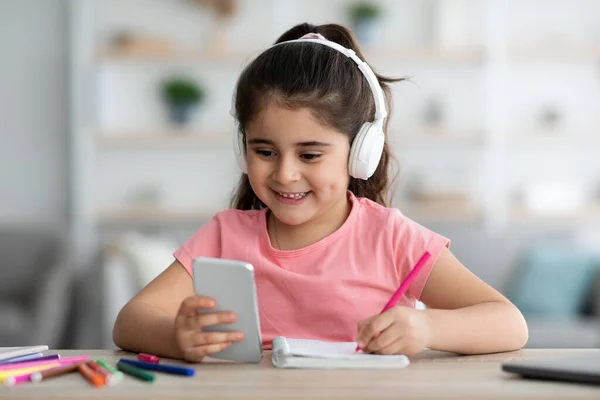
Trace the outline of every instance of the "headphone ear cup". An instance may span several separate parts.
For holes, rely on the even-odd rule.
[[[364,179],[363,174],[359,172],[360,167],[358,164],[358,156],[364,140],[365,136],[371,125],[371,123],[367,122],[362,125],[358,133],[355,137],[352,143],[350,151],[348,169],[349,167],[349,175],[357,179]]]
[[[244,137],[239,128],[236,128],[235,132],[234,130],[233,145],[234,153],[238,166],[243,173],[247,174],[247,164],[246,159]]]
[[[367,122],[361,127],[352,144],[349,159],[349,173],[353,178],[365,180],[371,177],[374,173],[380,161],[383,151],[385,141],[383,131],[376,125]]]

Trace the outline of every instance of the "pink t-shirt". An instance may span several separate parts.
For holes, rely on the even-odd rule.
[[[330,341],[355,341],[357,332],[357,322],[361,319],[378,314],[425,251],[431,252],[431,258],[415,280],[399,304],[413,308],[421,294],[433,266],[444,247],[449,247],[449,240],[402,215],[397,209],[387,208],[365,198],[358,198],[348,191],[352,208],[346,221],[337,231],[313,244],[297,250],[278,250],[272,247],[266,227],[266,209],[255,211],[226,210],[217,214],[173,254],[192,276],[192,260],[198,257],[211,257],[246,261],[254,266],[263,346],[268,349],[277,335]]]

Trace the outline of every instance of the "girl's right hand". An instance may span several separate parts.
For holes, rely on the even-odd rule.
[[[199,362],[206,356],[221,351],[229,346],[234,342],[238,342],[243,340],[244,336],[242,332],[204,332],[203,327],[227,323],[234,323],[237,319],[237,315],[232,312],[218,312],[202,314],[197,313],[197,309],[213,309],[216,305],[216,301],[212,298],[201,296],[193,296],[187,298],[183,301],[176,317],[174,326],[176,342],[183,359],[190,362]]]

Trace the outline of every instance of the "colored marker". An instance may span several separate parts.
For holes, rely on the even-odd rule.
[[[16,376],[12,376],[8,377],[4,380],[4,384],[7,386],[11,386],[11,387],[22,383],[29,382],[30,380],[31,373],[28,374],[27,374]]]
[[[157,364],[159,363],[159,358],[156,356],[151,354],[143,353],[139,353],[137,357],[139,361]]]
[[[123,380],[124,376],[122,372],[116,369],[109,364],[102,360],[99,359],[95,361],[102,367],[108,371],[112,374],[115,382],[118,382]]]
[[[77,372],[77,367],[80,363],[74,363],[68,365],[37,372],[32,373],[30,377],[30,381],[36,383],[55,377],[61,376],[70,373]]]
[[[80,374],[92,384],[96,387],[100,388],[100,387],[104,386],[104,379],[98,374],[92,370],[89,366],[83,363],[77,365],[77,369]]]
[[[8,364],[26,361],[33,360],[40,360],[44,357],[42,353],[35,353],[33,354],[32,354],[16,357],[3,360],[0,361],[0,365],[4,364]]]
[[[108,371],[103,368],[96,362],[92,360],[91,360],[86,363],[87,367],[88,366],[95,372],[103,378],[104,384],[109,385],[107,386],[112,386],[115,382],[112,376]]]
[[[154,381],[155,377],[153,374],[148,372],[129,364],[119,361],[116,367],[121,371],[141,380],[148,381]]]
[[[191,376],[195,374],[195,369],[191,368],[182,367],[173,365],[157,364],[138,361],[124,359],[120,359],[119,363],[125,363],[139,368],[172,374]]]
[[[36,366],[32,367],[15,369],[16,370],[2,371],[0,373],[0,382],[4,382],[6,380],[11,377],[17,377],[23,375],[28,374],[39,371],[53,368],[61,366],[58,362],[53,364],[49,364]]]
[[[61,364],[59,365],[69,364],[75,362],[81,362],[86,361],[90,358],[87,356],[76,356],[72,357],[67,357],[50,360],[45,360],[41,361],[35,360],[28,361],[11,364],[0,365],[0,374],[14,370],[25,368],[35,367],[54,364]]]
[[[41,356],[39,356],[26,358],[27,357],[20,357],[16,359],[13,359],[2,362],[0,365],[11,365],[16,363],[35,362],[47,361],[56,360],[60,359],[60,355],[56,354],[53,355]]]

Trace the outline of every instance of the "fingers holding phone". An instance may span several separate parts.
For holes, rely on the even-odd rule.
[[[202,354],[210,352],[210,357],[234,361],[259,363],[262,358],[262,341],[256,284],[253,265],[243,261],[217,258],[199,257],[192,262],[193,271],[194,291],[196,295],[204,297],[201,301],[205,308],[197,308],[197,314],[210,314],[210,316],[189,323],[201,325],[204,333],[217,333],[228,335],[201,335],[193,339]],[[239,336],[230,334],[234,332],[243,332],[243,339],[238,340]],[[231,319],[231,312],[236,313],[235,317]],[[198,357],[195,352],[193,357]],[[214,341],[220,342],[214,345]]]
[[[186,361],[195,362],[201,361],[205,356],[222,351],[233,343],[243,340],[244,336],[242,332],[204,332],[203,328],[217,325],[234,323],[237,319],[237,315],[232,312],[209,312],[208,310],[212,309],[216,307],[216,300],[205,296],[193,296],[183,300],[175,321],[175,337],[183,357]],[[207,311],[203,313],[198,313],[199,308]]]

